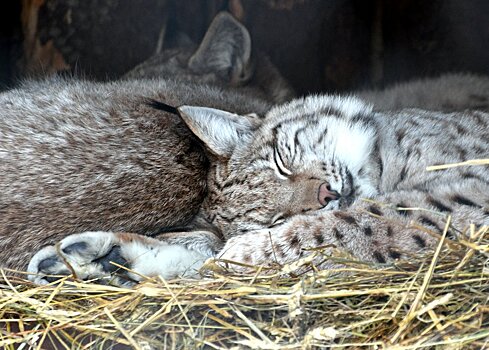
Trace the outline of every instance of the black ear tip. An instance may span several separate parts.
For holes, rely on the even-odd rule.
[[[178,110],[177,108],[167,104],[153,99],[150,99],[145,103],[149,106],[155,109],[160,110],[173,114],[179,115]]]

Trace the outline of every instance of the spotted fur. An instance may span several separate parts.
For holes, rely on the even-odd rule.
[[[454,163],[484,156],[489,150],[489,132],[486,126],[489,116],[482,112],[474,111],[446,114],[413,109],[380,113],[373,112],[371,106],[351,97],[311,96],[273,109],[267,115],[262,125],[234,149],[227,164],[219,164],[212,169],[221,174],[219,183],[212,177],[209,182],[210,192],[200,212],[210,221],[229,237],[222,255],[226,259],[240,260],[243,254],[251,255],[253,263],[263,264],[271,250],[288,252],[277,262],[284,263],[299,257],[290,249],[286,249],[292,239],[300,241],[303,249],[323,244],[332,244],[345,249],[358,258],[370,261],[385,262],[402,256],[402,252],[411,252],[434,245],[435,239],[410,225],[416,223],[438,233],[444,229],[447,215],[452,215],[452,232],[461,232],[471,223],[488,226],[489,174],[487,167],[474,167],[470,169],[473,176],[467,179],[465,167],[427,173],[426,167],[433,164]],[[297,203],[295,192],[296,179],[311,177],[326,181],[342,195],[339,200],[330,202],[323,208],[301,212],[304,206]],[[274,156],[278,152],[290,175],[285,178],[278,178]],[[272,226],[271,221],[279,212],[287,219],[281,225]],[[258,242],[252,251],[244,250],[240,243],[245,241]],[[224,191],[220,190],[222,182],[231,183]],[[265,187],[258,184],[266,178]],[[403,138],[396,137],[402,129]],[[307,181],[303,180],[300,186],[306,186]],[[224,211],[226,220],[220,216]]]

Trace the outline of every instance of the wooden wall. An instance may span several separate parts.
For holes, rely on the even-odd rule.
[[[97,79],[115,78],[154,52],[163,28],[167,29],[165,43],[171,45],[177,32],[183,31],[196,42],[200,40],[213,16],[220,10],[229,10],[249,28],[256,47],[268,53],[299,93],[318,91],[346,91],[362,87],[379,86],[419,76],[434,75],[449,71],[465,71],[489,74],[489,50],[485,47],[489,40],[489,2],[484,0],[211,0],[18,0],[3,2],[0,8],[0,84],[10,86],[17,77],[67,70]]]

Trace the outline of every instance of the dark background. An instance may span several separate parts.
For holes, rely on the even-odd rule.
[[[154,53],[162,28],[166,27],[165,46],[171,45],[177,32],[182,31],[196,42],[200,41],[214,15],[221,10],[229,10],[247,26],[251,33],[254,45],[267,53],[300,94],[316,91],[342,91],[368,87],[381,87],[390,83],[415,77],[434,76],[444,72],[460,71],[487,74],[489,69],[489,1],[484,0],[209,0],[9,0],[0,2],[0,87],[5,88],[13,85],[20,78],[65,70],[95,79],[109,79],[116,78]]]

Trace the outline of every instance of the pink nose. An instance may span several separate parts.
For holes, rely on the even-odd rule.
[[[336,191],[332,190],[327,182],[325,182],[320,185],[318,192],[318,200],[322,206],[326,206],[330,201],[338,199],[341,195]]]

